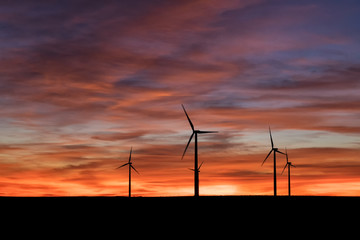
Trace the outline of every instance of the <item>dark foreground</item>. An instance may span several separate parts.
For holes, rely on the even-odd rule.
[[[55,197],[12,197],[0,196],[0,201],[19,202],[31,201],[38,202],[66,202],[70,201],[77,202],[77,201],[88,202],[105,201],[109,203],[116,202],[132,202],[136,203],[155,202],[214,202],[223,202],[221,201],[230,202],[235,202],[239,201],[250,202],[256,202],[260,201],[269,202],[287,202],[291,201],[306,202],[324,202],[322,201],[337,202],[344,201],[351,202],[360,200],[360,196],[290,196],[292,197],[285,196],[281,196],[273,197],[275,196],[252,195],[244,195],[242,196],[205,196],[195,197],[187,196],[165,197],[127,197],[117,196],[113,197],[99,196],[94,197],[90,196],[79,196],[69,197],[65,196]]]
[[[339,197],[317,196],[280,196],[276,197],[270,196],[202,196],[197,198],[191,197],[134,197],[130,198],[126,197],[0,197],[0,204],[8,209],[27,211],[35,210],[40,212],[44,211],[75,212],[86,212],[90,209],[94,212],[105,212],[109,211],[118,212],[129,209],[152,212],[176,212],[180,213],[184,210],[190,211],[195,210],[198,212],[206,212],[211,210],[213,212],[222,212],[226,211],[237,212],[243,212],[247,210],[269,212],[275,212],[279,209],[291,208],[296,211],[346,211],[360,209],[360,197]]]
[[[83,239],[83,234],[92,237],[93,233],[97,231],[101,234],[122,235],[126,229],[132,228],[136,234],[142,233],[152,237],[171,231],[173,237],[181,236],[187,239],[189,234],[195,230],[200,235],[206,233],[210,236],[215,232],[223,239],[228,239],[222,235],[228,233],[229,238],[235,233],[247,231],[254,237],[263,234],[273,232],[273,228],[284,229],[296,225],[297,234],[317,231],[321,232],[318,226],[325,226],[327,231],[346,225],[348,229],[357,224],[360,206],[360,197],[320,197],[300,196],[290,197],[282,196],[278,197],[266,196],[210,196],[197,198],[191,197],[136,197],[132,198],[120,197],[0,197],[1,218],[11,226],[24,225],[36,232],[50,232],[43,230],[52,229],[54,235],[70,232],[71,236],[74,230],[78,230]]]

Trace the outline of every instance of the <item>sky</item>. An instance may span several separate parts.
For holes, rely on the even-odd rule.
[[[192,131],[180,104],[184,105],[196,129],[214,131],[219,133],[199,135],[199,163],[203,162],[200,174],[200,195],[273,195],[273,162],[271,158],[261,165],[271,147],[268,129],[270,125],[275,145],[281,151],[288,150],[289,160],[297,167],[291,169],[292,195],[311,195],[360,196],[360,14],[360,3],[356,0],[170,0],[125,0],[121,1],[71,0],[13,0],[0,3],[0,196],[126,196],[128,189],[128,172],[126,168],[115,169],[127,162],[131,146],[133,166],[140,172],[132,174],[132,192],[134,196],[193,196],[193,177],[194,143],[190,144],[185,157],[180,159]],[[287,195],[287,171],[280,174],[286,162],[285,156],[277,155],[278,195]]]

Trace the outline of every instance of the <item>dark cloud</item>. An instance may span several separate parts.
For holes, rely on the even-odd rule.
[[[117,133],[111,132],[106,132],[96,133],[96,135],[91,137],[92,139],[108,141],[113,141],[130,139],[134,139],[139,138],[147,134],[149,132],[145,131],[136,131],[134,132],[115,132]]]
[[[357,175],[360,169],[360,165],[356,163],[343,161],[344,162],[327,163],[317,164],[319,163],[305,164],[301,164],[296,165],[296,167],[306,169],[310,169],[311,172],[315,171],[319,173],[319,175],[323,175],[344,176],[352,176]]]
[[[62,148],[69,149],[75,149],[73,150],[82,149],[92,149],[93,147],[86,144],[68,144],[70,145],[65,145],[61,146]]]
[[[257,172],[259,171],[241,170],[232,170],[234,171],[221,172],[214,175],[219,176],[233,178],[256,178],[260,177],[265,173]]]
[[[96,162],[91,162],[79,164],[69,164],[60,168],[57,168],[53,170],[56,172],[62,172],[67,171],[80,170],[84,171],[88,170],[92,170],[97,169],[103,165],[103,162],[99,161],[94,161]]]
[[[2,153],[10,151],[16,151],[23,150],[23,148],[15,146],[13,146],[5,144],[1,144],[0,147],[0,152]]]

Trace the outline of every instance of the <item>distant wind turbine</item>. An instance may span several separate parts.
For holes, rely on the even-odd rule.
[[[203,161],[198,168],[199,169],[196,169],[197,172],[200,172],[200,169],[203,164]],[[194,169],[189,168],[189,170],[194,171],[196,170]]]
[[[290,168],[292,167],[296,167],[296,166],[292,164],[292,163],[288,161],[288,157],[287,148],[286,151],[286,159],[287,163],[285,165],[281,174],[283,174],[283,173],[287,166],[288,168],[288,196],[291,196],[291,191],[290,187],[291,189],[290,176]]]
[[[129,166],[129,197],[131,197],[131,170],[132,168],[135,172],[139,174],[139,172],[135,169],[136,168],[132,166],[131,158],[132,150],[132,146],[131,148],[128,162],[122,165],[115,169],[117,169],[121,168],[127,165]]]
[[[269,127],[269,131],[270,135],[271,145],[272,149],[271,150],[266,157],[264,161],[263,161],[261,166],[263,165],[272,152],[274,152],[274,164],[273,168],[274,180],[274,196],[277,196],[277,192],[276,175],[276,152],[280,153],[281,154],[285,155],[286,154],[278,150],[278,148],[275,148],[274,145],[271,132],[270,125]]]
[[[183,105],[182,106],[182,107],[188,120],[190,125],[193,132],[188,142],[184,151],[181,159],[183,159],[183,158],[190,143],[194,135],[195,135],[195,145],[194,164],[194,169],[192,169],[194,172],[194,196],[197,197],[199,196],[199,171],[202,164],[198,168],[198,150],[197,135],[200,134],[213,133],[217,133],[217,131],[204,131],[196,130],[195,131],[194,126],[189,117]]]

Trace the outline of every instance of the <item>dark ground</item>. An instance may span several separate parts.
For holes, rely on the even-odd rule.
[[[282,196],[278,197],[266,196],[206,196],[197,198],[191,197],[136,197],[132,198],[122,197],[0,197],[0,217],[3,223],[2,230],[11,229],[12,234],[21,233],[30,231],[34,237],[39,233],[45,234],[47,239],[63,237],[74,239],[74,234],[80,238],[99,236],[103,239],[115,237],[121,239],[129,231],[136,236],[144,235],[148,237],[173,238],[190,238],[190,233],[223,239],[234,238],[234,234],[243,234],[255,239],[268,234],[274,235],[281,234],[284,230],[293,231],[296,236],[309,237],[315,233],[319,234],[336,232],[347,233],[352,230],[357,230],[360,205],[360,197],[338,197]],[[166,233],[172,233],[171,237],[167,236]]]
[[[131,208],[135,210],[153,212],[169,212],[169,211],[182,213],[183,210],[189,211],[206,212],[208,211],[217,212],[229,211],[234,212],[243,212],[247,210],[270,212],[290,208],[294,211],[328,211],[330,208],[332,211],[355,210],[360,208],[360,197],[339,197],[317,196],[280,196],[276,197],[270,196],[202,196],[197,198],[191,197],[134,197],[130,198],[126,197],[0,197],[0,206],[6,206],[17,210],[26,211],[36,210],[40,212],[55,211],[65,212],[78,211],[82,211],[86,212],[90,209],[95,212],[113,211],[118,212]]]

